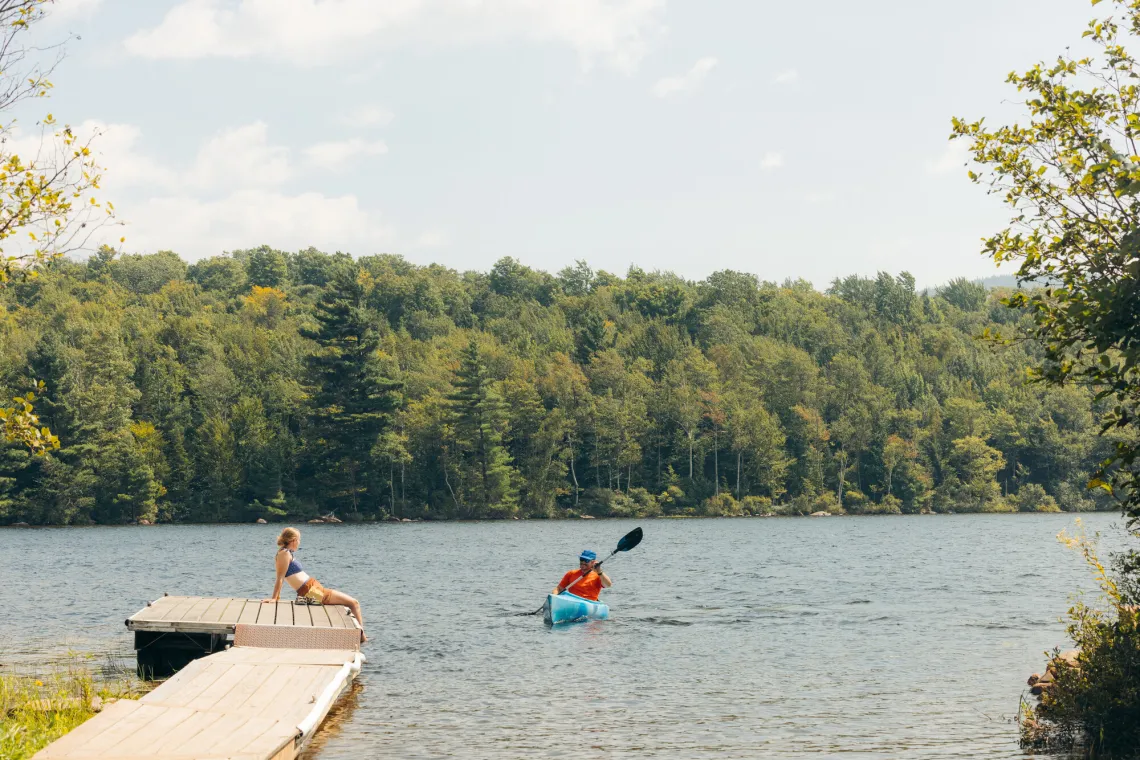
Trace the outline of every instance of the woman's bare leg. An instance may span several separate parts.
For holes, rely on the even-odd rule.
[[[354,598],[342,592],[334,590],[328,590],[328,592],[325,603],[348,606],[352,611],[355,617],[360,624],[362,629],[362,641],[367,641],[367,637],[363,635],[364,620],[359,602]]]

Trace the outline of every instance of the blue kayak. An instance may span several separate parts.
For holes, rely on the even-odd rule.
[[[608,619],[608,606],[603,603],[586,599],[569,593],[564,593],[559,595],[548,594],[543,610],[545,625],[553,625],[590,620]]]

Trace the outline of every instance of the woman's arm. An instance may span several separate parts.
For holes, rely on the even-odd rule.
[[[268,602],[278,602],[286,571],[289,565],[289,560],[288,553],[284,551],[278,551],[275,562],[276,570],[276,576],[273,590],[271,598],[263,601]]]

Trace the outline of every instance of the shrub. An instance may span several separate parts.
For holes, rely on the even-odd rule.
[[[742,498],[739,502],[741,511],[745,514],[757,515],[760,514],[772,514],[776,511],[773,507],[771,498],[766,497],[749,495]]]
[[[1021,486],[1013,500],[1017,510],[1021,512],[1061,512],[1060,508],[1052,496],[1048,495],[1043,487],[1036,483],[1026,483]]]
[[[844,510],[839,504],[837,496],[832,491],[824,491],[815,498],[811,508],[811,512],[822,511],[837,515],[844,514]]]
[[[902,514],[902,500],[890,494],[884,496],[881,502],[877,504],[873,503],[867,505],[863,511],[867,514]]]
[[[1140,610],[1109,575],[1097,557],[1094,542],[1085,537],[1078,518],[1078,533],[1071,537],[1062,532],[1059,538],[1082,553],[1110,602],[1110,610],[1098,610],[1078,602],[1070,611],[1068,633],[1079,649],[1075,666],[1055,656],[1051,665],[1055,674],[1053,683],[1042,692],[1040,704],[1034,709],[1024,704],[1020,717],[1022,747],[1044,749],[1070,749],[1080,745],[1092,756],[1133,757],[1140,746],[1140,637]]]
[[[591,488],[585,492],[581,501],[581,508],[590,514],[601,517],[639,517],[656,516],[662,512],[656,497],[643,488],[633,488],[627,493],[605,489]]]
[[[729,493],[723,493],[706,499],[701,505],[700,510],[700,514],[707,516],[728,516],[741,514],[740,505]]]

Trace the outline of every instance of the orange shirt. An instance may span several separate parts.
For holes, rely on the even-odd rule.
[[[597,601],[602,587],[600,576],[597,572],[589,571],[589,576],[569,589],[569,593],[593,601]],[[578,579],[582,576],[581,568],[568,572],[564,575],[557,588],[565,590]]]

